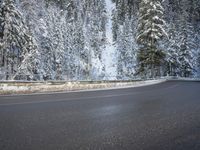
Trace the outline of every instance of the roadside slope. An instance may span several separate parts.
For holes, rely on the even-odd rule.
[[[4,82],[0,83],[0,95],[7,95],[24,94],[43,93],[48,93],[63,92],[82,91],[87,90],[85,91],[92,90],[101,90],[112,89],[123,88],[134,87],[143,86],[161,83],[166,81],[165,79],[162,79],[158,80],[139,81],[135,81],[111,82],[85,82],[13,82]]]

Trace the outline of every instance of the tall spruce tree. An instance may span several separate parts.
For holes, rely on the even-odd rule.
[[[24,58],[18,67],[16,72],[12,77],[13,80],[32,80],[42,80],[42,75],[41,62],[41,55],[39,51],[36,43],[32,36],[28,36],[27,39],[27,47],[28,51],[23,55]]]
[[[162,70],[162,65],[165,57],[165,53],[159,47],[159,43],[162,38],[167,36],[167,34],[164,29],[165,25],[165,21],[163,19],[164,13],[164,9],[162,6],[162,1],[160,0],[142,0],[141,4],[140,2],[139,15],[138,32],[137,41],[140,46],[138,54],[138,74],[143,77],[147,78],[151,78],[162,75],[161,68]]]
[[[25,23],[22,15],[16,6],[14,0],[3,0],[0,10],[1,26],[1,54],[1,66],[3,67],[6,74],[6,79],[11,79],[14,74],[18,71],[18,67],[22,64],[20,63],[25,59],[25,55],[31,51],[33,47],[29,47],[34,43],[31,43],[29,30],[28,29]]]
[[[190,77],[194,72],[194,66],[193,62],[195,57],[194,54],[193,54],[196,48],[196,43],[194,39],[195,35],[193,26],[191,22],[192,16],[192,9],[191,11],[192,5],[192,1],[184,0],[182,0],[182,2],[180,5],[179,13],[182,14],[178,19],[179,28],[178,32],[179,31],[178,35],[179,39],[180,39],[178,43],[180,48],[178,52],[178,58],[180,62],[179,71],[179,76],[184,77]]]
[[[131,79],[134,77],[136,60],[135,56],[136,52],[137,44],[136,46],[134,35],[134,31],[132,27],[133,19],[134,18],[129,18],[126,14],[125,20],[123,26],[120,26],[119,30],[118,28],[118,33],[116,45],[118,54],[118,62],[117,67],[118,79]]]
[[[166,60],[166,75],[173,76],[178,76],[179,74],[179,68],[181,64],[180,65],[179,57],[180,45],[177,43],[179,43],[179,39],[178,32],[175,27],[175,24],[171,23],[171,25],[167,27],[170,29],[168,29],[169,39],[166,44],[166,46],[165,46],[167,51]]]

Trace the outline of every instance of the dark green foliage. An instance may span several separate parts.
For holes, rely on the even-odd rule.
[[[166,32],[165,31],[165,22],[163,19],[163,14],[164,10],[159,0],[154,1],[152,0],[147,2],[143,0],[140,4],[139,15],[138,32],[137,41],[141,48],[139,49],[138,60],[139,67],[137,72],[141,75],[139,76],[144,76],[147,78],[152,78],[163,75],[161,68],[162,68],[165,56],[163,50],[160,50],[159,43],[163,38],[168,36]]]
[[[151,47],[153,48],[146,47],[148,48],[143,48],[139,49],[139,51],[137,57],[139,63],[139,67],[136,74],[139,75],[144,78],[152,78],[161,76],[161,71],[160,73],[161,66],[165,63],[164,60],[165,56],[166,58],[166,54],[161,50],[159,50],[155,47]]]

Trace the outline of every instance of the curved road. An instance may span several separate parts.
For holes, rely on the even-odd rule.
[[[22,96],[0,96],[0,150],[200,150],[200,82],[174,81],[169,81],[164,83],[143,87],[112,90],[85,92],[80,92],[61,94]]]

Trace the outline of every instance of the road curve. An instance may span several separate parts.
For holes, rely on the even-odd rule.
[[[0,150],[200,150],[200,82],[176,81],[169,81],[162,83],[143,87],[111,90],[55,94],[51,95],[4,96],[0,96]]]

